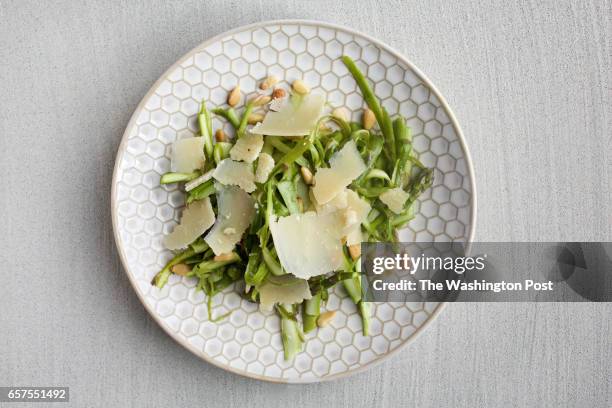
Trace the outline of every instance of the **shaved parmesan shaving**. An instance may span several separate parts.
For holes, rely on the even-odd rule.
[[[316,201],[313,194],[315,209],[318,214],[329,214],[337,211],[346,208],[348,204],[347,199],[347,189],[341,191],[331,200],[328,203],[321,205]]]
[[[332,200],[335,196],[346,188],[351,182],[362,174],[366,170],[366,166],[358,152],[355,141],[351,140],[344,145],[342,149],[334,154],[330,159],[330,168],[319,168],[314,178],[315,182],[313,189],[314,196],[319,204],[325,204]]]
[[[357,224],[352,227],[349,231],[346,236],[346,243],[348,246],[353,245],[359,244],[363,242],[363,233],[362,233],[360,224]]]
[[[263,121],[250,130],[252,133],[270,136],[303,136],[309,134],[316,124],[320,116],[325,103],[325,99],[323,95],[317,94],[309,94],[295,100],[290,98],[284,98],[281,105],[274,107],[279,110],[268,112]]]
[[[276,303],[287,304],[291,304],[300,303],[304,300],[311,299],[312,295],[307,281],[303,279],[299,279],[289,275],[284,275],[279,277],[274,277],[273,281],[269,280],[264,283],[258,288],[260,296],[260,309],[263,311],[271,311]]]
[[[348,189],[346,190],[347,200],[347,211],[353,211],[355,214],[355,218],[354,223],[359,225],[365,221],[368,215],[371,210],[371,206],[367,201],[363,199],[355,192],[352,190]]]
[[[204,148],[204,143],[205,141],[203,137],[188,137],[190,138],[180,139],[174,142],[172,147],[171,168],[172,172],[187,173],[203,167],[205,161]]]
[[[345,230],[348,229],[356,224],[357,224],[358,218],[357,219],[357,214],[354,210],[350,209],[348,209],[342,213],[342,217],[343,227]]]
[[[261,153],[258,160],[257,167],[255,174],[255,182],[260,183],[265,183],[273,169],[275,164],[273,157],[266,153]]]
[[[264,143],[262,135],[258,134],[247,133],[242,137],[238,139],[230,151],[230,156],[233,160],[240,161],[244,161],[248,163],[251,163],[256,160],[262,148]]]
[[[333,206],[338,209],[342,209],[347,207],[348,203],[348,196],[346,188],[345,190],[341,191],[331,200],[327,203]]]
[[[238,187],[217,185],[217,202],[219,213],[216,221],[213,227],[204,239],[216,255],[219,255],[231,252],[240,240],[244,232],[250,224],[255,214],[254,199],[248,194]]]
[[[336,214],[319,215],[313,211],[300,214],[295,214],[270,221],[270,228],[279,259],[284,269],[297,277],[306,279],[336,270],[342,266],[343,259],[341,239],[342,235],[342,229]]]
[[[355,191],[348,189],[344,189],[337,194],[334,198],[324,205],[319,205],[310,190],[310,195],[316,211],[319,215],[334,214],[338,219],[338,224],[342,230],[343,235],[346,236],[348,245],[361,242],[362,238],[361,229],[361,225],[366,219],[371,209],[370,204],[359,196]]]
[[[215,215],[208,197],[204,199],[195,201],[187,206],[184,210],[181,219],[180,224],[175,227],[173,231],[164,238],[164,244],[167,249],[173,250],[185,248],[194,241],[214,224],[215,220]]]
[[[334,198],[324,205],[319,205],[314,198],[311,189],[311,195],[312,201],[318,214],[322,215],[329,214],[334,214],[338,217],[338,221],[343,233],[347,238],[347,242],[350,246],[354,243],[360,243],[362,238],[361,229],[361,225],[366,219],[371,209],[370,204],[359,196],[355,191],[348,189],[344,189],[337,194]]]
[[[379,196],[380,201],[384,203],[390,210],[397,214],[401,213],[403,209],[404,205],[406,201],[410,195],[401,188],[397,187],[387,191],[383,193]]]
[[[348,246],[362,243],[363,235],[361,231],[361,224],[366,220],[371,208],[370,204],[365,200],[359,197],[359,196],[356,192],[347,189],[347,208],[344,215],[344,232],[346,235],[346,242]],[[349,212],[352,216],[348,216]]]
[[[195,179],[186,183],[185,186],[185,191],[189,192],[189,191],[211,179],[214,171],[214,169],[209,171]]]
[[[228,158],[221,161],[215,169],[213,173],[213,176],[216,180],[225,185],[237,185],[245,191],[250,192],[254,191],[256,187],[254,183],[254,177],[252,165],[248,163],[235,161]]]

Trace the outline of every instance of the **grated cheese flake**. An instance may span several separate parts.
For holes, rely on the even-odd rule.
[[[284,304],[291,304],[300,303],[304,300],[311,299],[312,295],[307,280],[297,278],[290,275],[285,275],[277,277],[271,277],[258,288],[260,296],[260,309],[263,311],[271,311],[276,303]]]
[[[343,234],[339,219],[335,213],[322,215],[312,212],[307,212],[279,218],[270,222],[270,229],[280,262],[285,270],[299,278],[306,279],[336,270],[342,266],[343,259],[341,239]]]
[[[401,213],[403,209],[405,203],[410,195],[401,188],[397,187],[390,190],[386,191],[379,196],[380,201],[384,203],[390,210],[397,214]]]
[[[358,151],[354,141],[351,140],[344,145],[342,149],[334,154],[330,159],[330,168],[319,168],[315,174],[313,192],[315,198],[320,205],[325,204],[332,200],[336,195],[342,191],[354,180],[358,177],[366,170],[366,166]]]
[[[245,191],[250,192],[254,191],[256,187],[254,183],[254,174],[252,165],[248,163],[235,161],[229,158],[226,158],[220,162],[213,172],[213,178],[225,185],[237,185]]]
[[[204,147],[204,137],[190,137],[175,141],[172,146],[171,165],[172,172],[189,173],[195,170],[202,168],[205,162]]]
[[[320,205],[314,197],[314,194],[312,194],[313,201],[315,209],[318,214],[329,214],[345,208],[347,207],[348,203],[347,189],[341,191],[332,199],[328,202],[324,204]]]
[[[357,224],[359,225],[365,221],[368,215],[371,210],[371,205],[367,201],[363,199],[353,190],[348,189],[346,190],[347,198],[347,211],[351,211],[355,213],[355,218],[353,224]]]
[[[268,178],[274,167],[275,162],[272,156],[267,153],[261,153],[258,160],[257,167],[255,174],[255,182],[260,183],[265,183],[268,179]]]
[[[349,246],[359,244],[363,242],[363,234],[361,230],[361,226],[358,224],[352,227],[348,232],[346,236],[346,242],[347,246]]]
[[[195,201],[187,206],[184,210],[181,217],[180,224],[175,227],[173,231],[164,237],[164,245],[167,249],[174,250],[185,248],[194,241],[214,224],[215,220],[215,215],[210,201],[208,197]]]
[[[345,209],[343,231],[346,236],[346,242],[348,246],[362,243],[363,235],[361,229],[361,224],[366,220],[368,215],[371,210],[371,206],[367,201],[363,199],[354,191],[347,189],[347,209]],[[352,216],[348,216],[349,212]]]
[[[216,255],[226,254],[234,250],[235,244],[239,242],[243,234],[252,221],[255,214],[255,203],[253,198],[243,190],[234,186],[224,186],[217,183],[217,204],[219,209],[219,213],[213,227],[205,237],[204,239]]]
[[[230,151],[230,158],[236,161],[243,161],[249,163],[251,163],[255,161],[260,153],[264,143],[262,135],[258,134],[247,133],[242,137],[238,139]]]
[[[325,103],[325,97],[320,94],[310,94],[297,98],[285,98],[275,106],[276,111],[271,110],[266,115],[263,121],[250,130],[253,133],[270,136],[303,136],[309,134],[316,124],[320,116]]]

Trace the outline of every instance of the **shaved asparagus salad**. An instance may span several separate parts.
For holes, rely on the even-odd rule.
[[[328,290],[340,282],[361,314],[363,335],[369,335],[370,305],[363,300],[360,272],[361,242],[397,241],[396,232],[412,219],[411,205],[432,183],[433,171],[422,165],[411,150],[411,133],[403,117],[392,118],[376,98],[364,76],[348,56],[341,59],[354,78],[365,100],[361,123],[349,121],[349,112],[338,106],[330,113],[324,95],[311,91],[303,81],[294,81],[289,92],[279,86],[275,77],[267,77],[239,112],[242,96],[238,86],[229,93],[226,107],[217,107],[209,111],[204,101],[198,116],[200,135],[175,141],[172,151],[171,171],[161,177],[161,184],[183,183],[187,202],[179,224],[165,237],[164,246],[176,254],[151,282],[161,289],[172,274],[198,278],[197,289],[207,293],[209,320],[218,321],[228,315],[212,316],[211,297],[236,282],[245,282],[237,287],[249,301],[258,302],[262,311],[279,313],[285,360],[290,360],[303,349],[304,334],[326,325],[333,319],[335,311],[320,311],[328,298]],[[231,124],[235,136],[230,139],[221,128],[213,134],[212,115],[217,115]]]

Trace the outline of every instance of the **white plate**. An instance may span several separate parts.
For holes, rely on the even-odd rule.
[[[224,104],[228,91],[239,83],[243,92],[253,92],[260,80],[271,74],[288,82],[301,77],[312,88],[324,91],[332,104],[349,108],[357,121],[364,103],[354,81],[340,60],[343,53],[353,57],[374,86],[375,92],[391,115],[398,113],[406,117],[413,131],[414,148],[425,165],[435,168],[434,186],[416,202],[416,217],[400,235],[403,240],[442,240],[471,241],[475,219],[475,189],[471,162],[460,128],[442,96],[420,71],[398,53],[376,40],[347,28],[321,22],[288,20],[264,22],[236,29],[206,41],[185,55],[160,78],[142,100],[128,124],[117,155],[112,188],[112,220],[119,254],[132,285],[146,308],[163,329],[179,343],[206,361],[238,374],[269,381],[299,383],[327,380],[358,371],[389,356],[405,345],[436,316],[443,306],[437,303],[396,304],[374,304],[370,337],[362,336],[359,315],[338,284],[326,307],[339,312],[331,325],[308,335],[305,350],[291,362],[284,362],[277,316],[258,312],[257,306],[244,300],[230,288],[214,298],[214,314],[234,311],[229,318],[219,323],[208,322],[204,294],[195,290],[195,280],[172,276],[162,291],[150,285],[151,279],[172,255],[161,246],[162,237],[178,222],[184,196],[175,185],[159,186],[159,176],[169,170],[169,149],[172,141],[197,132],[196,115],[201,100],[208,100],[210,106]],[[215,118],[214,128],[224,124]]]

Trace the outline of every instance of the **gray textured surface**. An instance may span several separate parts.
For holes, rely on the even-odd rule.
[[[230,28],[263,19],[282,18],[314,18],[339,23],[367,32],[401,51],[429,76],[449,101],[463,127],[474,159],[479,199],[477,231],[478,240],[612,240],[611,1],[431,1],[419,3],[399,1],[351,1],[329,6],[327,1],[282,1],[267,2],[199,1],[175,2],[88,2],[60,1],[44,6],[38,2],[0,1],[0,229],[0,272],[0,385],[69,385],[74,406],[365,406],[583,406],[606,407],[612,406],[611,304],[456,304],[448,306],[437,321],[395,359],[346,380],[307,386],[280,386],[241,378],[210,366],[177,345],[156,326],[138,302],[119,263],[112,238],[109,198],[113,161],[123,129],[137,103],[162,72],[181,55],[206,38]]]

